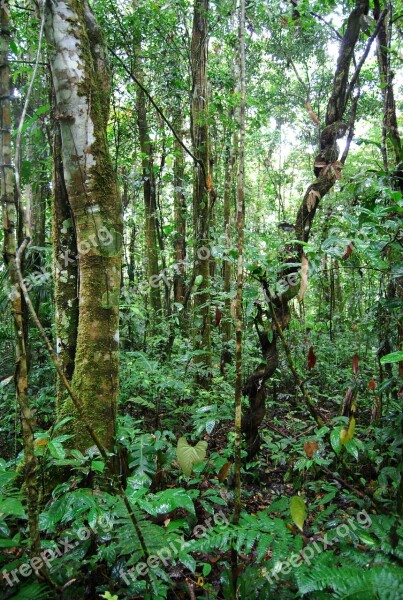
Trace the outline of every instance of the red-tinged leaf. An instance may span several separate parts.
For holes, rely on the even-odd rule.
[[[353,242],[350,242],[347,246],[345,251],[342,257],[342,260],[347,260],[350,256],[352,253],[354,249],[354,245]]]
[[[359,358],[357,354],[356,353],[353,357],[352,362],[352,366],[353,374],[355,375],[359,374],[358,373]]]
[[[312,458],[317,450],[319,449],[319,447],[316,441],[309,441],[304,443],[304,449],[307,456],[307,457]]]
[[[314,352],[313,347],[312,345],[309,349],[308,356],[308,367],[309,369],[313,369],[315,366],[317,358]]]
[[[370,390],[374,390],[376,385],[374,379],[372,378],[369,383],[369,388]]]
[[[215,327],[217,327],[220,325],[223,314],[221,310],[220,310],[218,306],[216,307],[215,322]]]

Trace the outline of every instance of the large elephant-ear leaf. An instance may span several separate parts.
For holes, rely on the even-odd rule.
[[[189,445],[185,437],[179,438],[176,452],[178,461],[181,468],[186,477],[190,477],[193,467],[201,462],[205,459],[208,444],[204,441],[199,441],[194,447]]]
[[[296,526],[302,531],[306,516],[306,509],[304,500],[299,496],[292,496],[290,502],[290,511],[291,517]]]

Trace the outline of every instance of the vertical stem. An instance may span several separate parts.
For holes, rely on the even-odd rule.
[[[235,478],[234,511],[233,520],[236,525],[239,521],[241,506],[241,437],[242,415],[242,344],[243,322],[242,308],[243,294],[243,262],[244,228],[245,184],[245,92],[246,85],[245,64],[245,0],[241,0],[239,10],[239,22],[238,29],[239,51],[237,62],[237,74],[240,97],[240,105],[238,110],[239,128],[239,142],[237,188],[236,222],[237,238],[237,247],[238,253],[237,266],[236,323],[236,342],[235,359],[236,367],[235,390]],[[237,555],[234,549],[232,559],[232,576],[235,590],[237,577]]]
[[[37,466],[34,448],[33,416],[31,410],[28,393],[28,366],[26,344],[26,322],[24,318],[23,299],[20,288],[16,258],[17,252],[17,241],[18,213],[15,196],[15,180],[12,160],[11,143],[10,72],[8,60],[10,33],[8,15],[8,5],[1,9],[0,73],[0,135],[1,195],[3,218],[4,244],[4,258],[8,267],[12,290],[10,295],[16,335],[16,359],[15,382],[17,400],[20,408],[24,454],[25,481],[27,500],[28,524],[32,547],[36,554],[40,549],[40,541],[38,525],[38,499],[36,475]]]

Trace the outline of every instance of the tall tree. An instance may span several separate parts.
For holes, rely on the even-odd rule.
[[[17,254],[20,241],[19,231],[23,230],[21,199],[16,193],[11,139],[12,129],[11,106],[11,81],[8,57],[10,50],[10,39],[9,8],[8,3],[3,3],[0,10],[1,26],[0,51],[0,175],[4,244],[3,248],[5,264],[7,265],[12,289],[10,298],[15,330],[16,348],[15,354],[16,364],[14,377],[16,389],[16,396],[20,411],[24,453],[24,465],[25,481],[28,504],[28,523],[32,546],[36,553],[40,551],[38,519],[37,463],[35,454],[33,425],[34,421],[29,398],[28,383],[27,334],[28,323],[25,317],[26,313],[19,281]]]
[[[65,189],[72,217],[78,254],[78,277],[79,309],[74,369],[72,387],[83,403],[86,417],[92,424],[104,446],[112,449],[115,431],[118,384],[119,352],[119,303],[121,272],[122,208],[116,178],[108,151],[106,132],[109,112],[110,76],[102,33],[92,13],[87,1],[58,0],[46,3],[46,36],[56,101],[55,118],[59,124],[61,136],[61,156]],[[93,443],[80,419],[74,421],[75,445],[84,449]],[[67,415],[76,414],[71,401],[67,399],[62,410]],[[59,318],[67,322],[72,318],[72,313],[63,306]]]
[[[296,239],[300,242],[308,242],[315,214],[322,198],[331,190],[340,174],[340,170],[343,166],[352,137],[357,99],[352,99],[352,94],[362,66],[363,59],[357,66],[349,83],[350,68],[353,60],[355,47],[359,37],[364,16],[368,14],[369,6],[368,0],[357,0],[348,18],[345,32],[341,40],[338,59],[326,111],[325,125],[320,134],[319,154],[315,160],[314,173],[316,178],[306,191],[296,217],[295,228]],[[263,275],[260,279],[269,307],[268,311],[258,308],[255,324],[264,360],[246,380],[243,390],[249,401],[249,408],[244,414],[242,428],[247,437],[249,454],[253,455],[258,450],[260,443],[258,428],[265,415],[265,382],[274,374],[279,362],[278,338],[282,336],[282,331],[288,327],[291,318],[290,301],[297,296],[300,289],[298,271],[295,267],[289,266],[280,273],[280,279],[286,282],[285,291],[272,295],[267,278]],[[290,262],[298,262],[302,263],[301,278],[306,280],[308,264],[303,249],[303,244],[297,243],[294,249],[294,255]],[[344,135],[349,131],[347,150],[343,153],[342,161],[338,162],[339,149],[336,141]],[[313,404],[309,403],[308,408],[311,415],[318,422],[322,422]],[[365,60],[373,39],[372,35],[362,58]],[[351,116],[346,115],[347,105],[352,100]],[[266,313],[267,321],[263,318]]]
[[[203,386],[208,384],[211,361],[210,283],[210,263],[204,249],[209,249],[209,242],[210,195],[212,191],[212,181],[210,175],[210,161],[208,115],[207,59],[208,55],[208,18],[209,0],[195,0],[194,5],[191,51],[192,83],[192,104],[191,111],[192,139],[194,151],[197,161],[194,165],[193,198],[193,217],[195,248],[195,276],[198,283],[194,299],[196,318],[196,349],[205,352],[197,357],[197,361],[201,369],[198,379]]]

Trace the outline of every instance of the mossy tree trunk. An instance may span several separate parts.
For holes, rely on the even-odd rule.
[[[3,3],[0,11],[1,25],[0,50],[0,175],[3,228],[3,243],[4,261],[7,266],[12,289],[9,297],[13,316],[16,342],[16,350],[15,354],[16,362],[14,378],[18,405],[20,410],[24,457],[25,491],[27,496],[28,520],[29,532],[33,549],[36,553],[40,551],[40,542],[38,522],[38,502],[37,465],[34,442],[34,419],[30,404],[28,386],[28,365],[26,341],[28,328],[24,301],[19,282],[17,256],[19,241],[18,232],[23,229],[23,224],[19,221],[22,211],[16,201],[14,169],[12,158],[12,150],[11,135],[12,130],[11,109],[11,81],[8,57],[10,49],[10,30],[8,14],[9,10],[8,3]]]
[[[117,182],[108,151],[106,133],[109,112],[110,76],[103,37],[87,1],[66,0],[47,3],[45,29],[56,102],[54,117],[60,128],[64,187],[71,213],[77,247],[78,265],[78,288],[79,308],[74,370],[71,379],[73,389],[84,405],[84,413],[96,431],[104,447],[112,449],[115,429],[118,388],[119,344],[119,303],[121,270],[122,210]],[[75,446],[84,449],[94,444],[79,418],[74,420]],[[68,329],[75,316],[72,307],[68,310],[61,307],[64,312],[57,317]],[[75,410],[70,400],[66,400],[59,415],[75,415]]]

